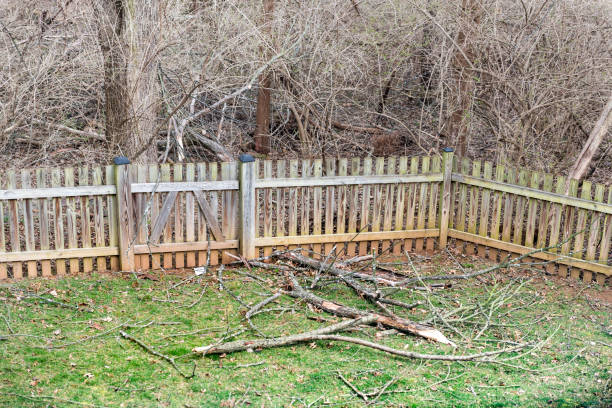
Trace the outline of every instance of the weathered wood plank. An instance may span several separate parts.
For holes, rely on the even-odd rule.
[[[93,225],[95,245],[98,248],[106,246],[104,216],[104,198],[101,196],[97,196],[92,200],[93,204]],[[102,185],[102,169],[96,166],[93,170],[93,185]],[[106,259],[105,257],[100,256],[96,258],[97,270],[99,271],[103,271],[107,270]]]
[[[10,200],[8,204],[9,218],[9,228],[11,252],[21,252],[21,247],[19,229],[20,222],[19,221],[17,200]],[[13,273],[13,279],[19,279],[23,278],[23,268],[21,262],[16,262],[11,265]],[[7,171],[8,189],[13,189],[17,188],[16,172],[12,170]]]
[[[131,190],[130,188],[133,177],[132,171],[129,165],[116,166],[115,174],[116,178],[118,211],[117,211],[120,258],[120,269],[126,271],[134,271],[135,267],[135,263],[132,242],[134,235],[133,203]]]
[[[511,183],[506,183],[498,181],[490,181],[476,178],[463,174],[453,173],[452,180],[465,184],[473,185],[494,190],[522,196],[534,199],[538,199],[560,204],[567,205],[587,210],[597,211],[606,214],[612,214],[612,205],[586,200],[580,198],[570,197],[560,194],[539,190],[532,188],[526,188],[517,186]]]
[[[440,183],[431,183],[429,187],[430,191],[429,196],[428,212],[427,223],[427,228],[430,229],[436,228],[437,223],[438,205],[440,198],[439,191]],[[439,156],[434,156],[432,160],[432,164],[431,169],[432,172],[441,172],[441,161]],[[434,250],[436,239],[432,238],[428,238],[426,241],[426,251],[431,254]]]
[[[294,187],[289,189],[289,193],[288,204],[289,208],[288,221],[289,227],[288,231],[288,235],[298,235],[298,189]],[[289,176],[292,178],[298,178],[298,160],[290,160],[289,165]],[[289,249],[293,249],[296,247],[292,247]]]
[[[519,245],[523,245],[523,231],[525,223],[526,210],[528,201],[527,197],[519,196],[515,196],[516,208],[514,218],[514,228],[513,243]],[[528,184],[529,173],[525,170],[521,169],[519,172],[518,180],[518,184],[521,186],[526,187]]]
[[[22,203],[22,207],[24,226],[24,239],[26,252],[35,250],[35,243],[34,220],[32,199],[26,199],[21,201]],[[31,171],[26,169],[21,171],[21,182],[22,188],[29,189],[31,188]],[[27,261],[27,275],[29,278],[33,278],[37,276],[37,263],[34,261]]]
[[[559,235],[561,223],[562,209],[562,205],[554,203],[551,206],[551,220],[550,231],[549,246],[555,246],[559,241]],[[555,193],[563,194],[565,187],[565,177],[559,177],[556,182],[555,189]],[[551,274],[555,273],[556,269],[556,265],[552,263],[546,266],[546,271]],[[552,253],[556,253],[558,252],[557,248],[553,248],[549,251]]]
[[[209,196],[210,200],[209,201],[213,214],[217,214],[217,218],[218,220],[219,206],[219,199],[221,192],[219,191],[210,191]],[[218,163],[209,163],[210,180],[215,181],[219,180],[219,168]],[[210,265],[214,266],[219,264],[219,250],[211,250],[210,255]]]
[[[6,250],[5,225],[4,216],[4,202],[0,201],[0,254],[4,253]],[[0,262],[0,280],[8,278],[8,271],[7,264],[3,262]]]
[[[438,182],[442,181],[442,175],[439,173],[425,175],[421,174],[398,176],[381,174],[366,176],[327,176],[310,180],[306,180],[298,178],[277,178],[268,180],[264,179],[260,179],[256,181],[256,188],[285,188],[292,187],[339,186],[362,185],[394,185],[412,183],[421,183]]]
[[[240,166],[240,219],[241,223],[240,250],[241,256],[246,259],[252,259],[257,257],[255,240],[256,236],[255,228],[256,202],[255,195],[256,163],[251,156],[245,161],[241,161]]]
[[[196,199],[212,235],[216,241],[222,242],[226,240],[223,233],[222,229],[217,220],[217,214],[214,213],[212,208],[206,199],[203,192],[198,191],[194,191],[193,193]]]
[[[334,232],[336,208],[335,195],[335,186],[326,186],[325,197],[326,198],[325,205],[325,234],[333,234]],[[325,160],[326,170],[326,176],[331,177],[335,176],[336,166],[336,159],[329,158]],[[329,255],[334,247],[332,244],[325,244],[323,252],[325,256]]]
[[[117,194],[107,196],[107,211],[108,217],[107,217],[109,236],[109,246],[114,247],[119,247],[118,228],[118,209]],[[106,179],[106,184],[114,184],[116,189],[115,172],[116,174],[115,165],[109,165],[105,167]],[[111,271],[117,271],[120,269],[120,260],[119,256],[111,256],[110,259]]]
[[[89,257],[119,255],[119,248],[115,247],[103,247],[101,248],[79,248],[52,250],[47,250],[23,251],[15,253],[4,253],[0,254],[0,262],[26,262],[46,260],[54,260],[75,259]]]
[[[180,181],[155,183],[151,182],[147,183],[134,183],[131,190],[135,193],[150,193],[154,191],[160,193],[164,192],[177,191],[181,192],[190,191],[215,191],[238,190],[238,181],[234,180],[221,180],[217,181]]]
[[[197,242],[208,242],[207,231],[207,223],[204,214],[201,210],[197,212],[198,216],[197,217],[198,226],[197,233]],[[199,163],[196,165],[197,169],[197,182],[207,181],[206,167],[206,163]],[[207,250],[200,250],[198,253],[198,257],[197,262],[198,266],[202,266],[206,265],[207,261]],[[206,198],[205,194],[201,193],[203,197]],[[212,212],[212,207],[210,208],[211,212]]]
[[[322,230],[322,187],[315,187],[313,194],[313,234],[316,235],[321,234]],[[322,168],[323,164],[321,159],[315,159],[313,163],[313,178],[318,178],[322,177]],[[318,258],[321,253],[321,245],[313,245],[313,257]]]
[[[363,185],[363,191],[361,201],[360,226],[359,230],[361,234],[370,230],[369,221],[370,208],[371,196],[371,187],[368,185]],[[363,163],[363,176],[369,176],[372,171],[372,159],[369,157],[365,157]],[[359,243],[359,255],[363,256],[367,254],[368,243],[364,241]]]
[[[357,217],[359,209],[359,186],[354,185],[349,187],[348,194],[348,232],[355,234],[357,233]],[[358,176],[360,171],[360,158],[353,158],[351,161],[351,169],[350,171],[352,176]],[[356,255],[357,246],[356,242],[351,239],[351,241],[347,243],[347,256],[352,257]]]
[[[194,195],[186,192],[185,201],[185,220],[186,242],[195,242],[195,208]],[[191,182],[195,181],[195,165],[189,162],[186,166],[186,181]],[[192,251],[186,252],[186,267],[194,267],[196,264],[196,253]]]
[[[90,197],[86,196],[80,197],[79,215],[81,228],[80,233],[81,242],[83,248],[92,248],[92,240],[91,216]],[[86,186],[90,185],[89,180],[89,168],[85,166],[78,169],[79,186]],[[87,273],[91,272],[93,269],[93,258],[83,258],[83,271]]]
[[[575,230],[574,246],[573,250],[572,257],[580,259],[584,258],[584,243],[586,235],[588,214],[586,210],[579,208]],[[587,200],[591,200],[591,191],[592,183],[588,181],[582,181],[581,198]],[[572,268],[571,277],[575,279],[580,279],[580,270]]]
[[[449,236],[465,241],[470,241],[496,248],[512,253],[524,255],[535,249],[511,243],[492,239],[492,238],[483,237],[458,230],[450,229]],[[555,254],[547,252],[540,252],[532,255],[533,258],[556,262],[562,264],[601,273],[607,276],[612,276],[612,267],[589,261],[577,259],[559,254]]]
[[[478,235],[486,237],[488,233],[488,228],[490,211],[491,199],[491,189],[483,188],[482,195],[480,217]],[[487,161],[484,164],[484,171],[483,178],[489,180],[493,178],[492,169],[493,167],[491,162]],[[483,258],[487,257],[486,256],[486,246],[482,245],[478,245],[478,255]]]
[[[78,248],[77,222],[76,205],[76,199],[73,197],[66,197],[66,228],[68,239],[68,248]],[[67,187],[74,187],[74,169],[70,167],[64,169],[64,180]],[[80,264],[79,259],[69,259],[70,273],[74,275],[80,271]]]
[[[310,200],[311,192],[311,187],[305,187],[301,189],[302,199],[301,213],[300,224],[300,235],[308,235],[310,232],[310,218],[311,204]],[[312,162],[308,159],[304,159],[302,162],[302,178],[310,178],[312,175]]]
[[[175,191],[170,191],[164,199],[159,215],[156,220],[149,238],[149,241],[154,244],[158,243],[163,231],[164,231],[167,223],[176,201],[179,192]],[[169,244],[169,241],[165,239],[164,242]],[[169,269],[172,266],[168,266]]]
[[[399,231],[404,229],[405,211],[406,189],[406,184],[400,184],[397,188],[397,198],[395,204],[395,211],[394,230]],[[398,165],[398,176],[402,177],[407,174],[408,168],[408,159],[405,155],[399,158]],[[393,247],[393,255],[400,255],[403,247],[403,241],[395,241]]]
[[[256,239],[256,246],[285,245],[291,245],[339,243],[346,242],[351,239],[357,242],[363,242],[367,241],[378,242],[384,240],[415,238],[436,237],[440,234],[438,229],[425,229],[423,230],[389,231],[367,232],[363,232],[357,235],[349,233],[339,234],[329,234],[302,236],[266,237]]]
[[[184,201],[185,192],[179,192],[176,199],[173,213],[174,217],[174,238],[173,242],[178,243],[185,242]],[[173,182],[182,182],[183,180],[184,165],[181,163],[177,163],[173,165]],[[175,268],[180,269],[185,267],[185,253],[181,252],[174,252]]]
[[[417,192],[417,184],[413,184],[408,186],[407,206],[406,211],[406,230],[411,230],[415,229],[415,223],[414,218],[417,202],[418,195]],[[416,175],[418,173],[419,161],[419,157],[411,157],[410,172],[412,175]],[[406,239],[404,242],[404,247],[405,251],[412,251],[413,243],[413,239]]]
[[[49,198],[75,197],[95,195],[109,195],[116,194],[116,187],[113,185],[104,185],[102,186],[71,186],[44,188],[24,188],[12,190],[0,190],[0,200],[17,200]]]
[[[371,228],[371,232],[379,232],[381,228],[382,213],[384,208],[383,197],[384,197],[382,185],[375,185],[373,188],[372,219]],[[385,161],[384,157],[377,157],[375,161],[375,171],[376,175],[383,175],[384,171]],[[380,242],[371,242],[370,245],[372,254],[380,254],[379,245],[380,247]]]
[[[55,197],[53,203],[53,208],[55,247],[56,250],[63,250],[65,247],[63,212],[63,207],[62,198],[58,197]],[[61,174],[60,169],[53,169],[52,174],[52,187],[58,187],[61,185]],[[57,275],[61,277],[66,274],[66,262],[62,260],[55,261]]]
[[[264,197],[263,210],[264,226],[263,231],[264,237],[270,237],[273,235],[272,208],[272,189],[268,188],[264,190]],[[263,164],[264,179],[272,178],[272,160],[265,160]],[[264,249],[264,256],[269,256],[272,252],[273,248],[269,247]]]
[[[585,256],[585,259],[589,261],[594,261],[596,256],[597,247],[602,237],[602,230],[600,229],[604,215],[597,212],[591,212],[588,228],[589,232]],[[604,194],[604,186],[601,184],[596,184],[595,189],[594,200],[598,202],[603,202]],[[593,279],[593,275],[591,271],[585,271],[583,275],[583,280],[589,284]]]
[[[469,190],[469,199],[468,222],[467,231],[472,234],[476,234],[477,230],[477,220],[478,208],[480,207],[479,200],[479,196],[480,194],[478,186],[471,186]],[[481,161],[476,160],[472,162],[472,176],[480,178],[481,168]],[[476,253],[475,249],[479,246],[472,243],[466,243],[466,252],[468,255],[472,255]]]
[[[395,189],[396,189],[394,184],[390,184],[382,186],[383,192],[383,223],[382,227],[383,231],[391,231],[392,229],[393,214]],[[394,156],[387,159],[387,174],[390,176],[396,176],[396,164],[397,160]],[[381,244],[381,254],[388,255],[391,249],[392,241],[388,240],[384,240]],[[342,231],[338,231],[339,234]]]
[[[149,253],[149,251],[154,254],[159,253],[167,254],[168,253],[182,253],[194,251],[207,251],[209,247],[209,242],[183,242],[181,243],[162,243],[148,246],[146,245],[134,245],[134,251],[138,254]],[[212,241],[210,243],[210,249],[216,251],[226,249],[237,249],[239,246],[239,240],[227,240],[222,242]]]
[[[150,240],[153,228],[159,216],[160,208],[160,194],[156,192],[149,194],[148,200],[150,203],[150,224],[147,228],[148,233],[146,239]],[[161,181],[159,172],[159,168],[157,164],[152,164],[148,166],[148,178],[150,182],[157,183]],[[151,258],[151,269],[161,269],[161,257],[159,253],[149,255]]]
[[[503,196],[502,192],[494,190],[493,199],[493,204],[492,211],[493,209],[491,224],[490,237],[495,240],[499,240],[500,234],[500,227],[502,210],[502,206]],[[503,182],[505,175],[505,167],[502,165],[497,165],[496,167],[495,180],[498,182]],[[496,249],[489,249],[489,258],[496,263],[499,253]]]
[[[425,229],[425,218],[427,213],[428,191],[428,183],[422,183],[420,187],[417,222],[417,229]],[[422,159],[422,173],[428,173],[430,168],[430,157],[425,155]],[[415,253],[424,253],[424,246],[423,248],[424,240],[421,238],[417,238],[415,242]]]
[[[563,222],[563,234],[561,250],[561,255],[569,255],[571,248],[573,228],[576,211],[576,207],[570,206],[565,206]],[[578,187],[578,181],[573,179],[570,181],[568,193],[569,197],[574,197],[577,195]],[[567,277],[568,267],[562,264],[558,268],[558,275],[564,278]]]

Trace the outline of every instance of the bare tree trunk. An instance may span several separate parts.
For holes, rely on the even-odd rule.
[[[593,157],[612,123],[612,93],[599,118],[591,132],[588,139],[570,171],[568,177],[568,181],[572,179],[581,179],[589,168]]]
[[[456,88],[454,93],[451,97],[450,107],[451,111],[448,124],[448,131],[449,135],[452,139],[458,155],[465,156],[467,151],[470,114],[475,86],[470,69],[470,62],[466,61],[466,57],[472,59],[474,54],[472,47],[471,31],[473,31],[473,26],[480,22],[480,8],[475,0],[462,0],[460,24],[456,40],[457,45],[463,49],[463,53],[456,51],[453,58],[453,68],[456,73],[455,84],[456,82]]]
[[[149,138],[156,126],[156,119],[159,106],[159,88],[156,76],[156,58],[160,29],[160,0],[154,0],[147,2],[140,0],[92,0],[98,28],[99,41],[104,61],[104,76],[106,128],[106,140],[121,154],[131,157]],[[154,145],[152,144],[138,160],[145,162],[156,159]]]
[[[259,153],[266,154],[270,152],[270,134],[271,100],[270,89],[271,81],[269,73],[262,73],[260,77],[256,113],[256,126],[254,138],[255,140],[255,151]],[[264,32],[271,34],[271,25],[273,17],[274,4],[274,0],[263,0],[264,14],[263,18]],[[264,51],[264,56],[270,54]]]
[[[93,7],[98,27],[99,42],[103,56],[104,62],[105,121],[105,133],[107,141],[111,144],[113,149],[121,150],[121,147],[128,138],[131,132],[131,110],[128,88],[128,65],[124,35],[125,19],[123,2],[111,0],[93,1]]]

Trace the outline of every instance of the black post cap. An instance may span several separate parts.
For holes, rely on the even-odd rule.
[[[451,147],[446,147],[441,150],[444,152],[448,152],[446,153],[454,152],[454,149]]]
[[[127,157],[123,156],[117,156],[119,157],[115,157],[113,161],[115,165],[123,165],[130,164],[130,161]]]
[[[240,162],[245,163],[254,162],[255,160],[255,159],[252,155],[248,154],[240,154],[239,158]]]

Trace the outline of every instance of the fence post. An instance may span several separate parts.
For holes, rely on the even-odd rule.
[[[451,186],[452,166],[454,153],[453,148],[443,148],[442,157],[443,187],[440,194],[440,206],[439,204],[440,212],[440,225],[439,248],[441,249],[446,247],[447,243],[450,211],[451,195]]]
[[[116,192],[118,209],[116,219],[119,242],[120,269],[124,271],[135,271],[135,262],[133,246],[131,242],[134,237],[133,218],[133,210],[131,188],[131,178],[129,166],[130,161],[125,157],[120,156],[114,159]]]
[[[240,166],[239,179],[240,211],[240,252],[241,256],[248,260],[256,258],[255,241],[255,186],[256,164],[255,160],[252,155],[243,154],[239,156]]]

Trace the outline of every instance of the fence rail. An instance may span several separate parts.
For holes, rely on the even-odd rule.
[[[452,150],[445,150],[441,156],[263,161],[245,160],[239,163],[203,163],[113,166],[9,171],[0,178],[0,279],[71,274],[96,270],[134,270],[152,268],[180,268],[234,261],[237,254],[249,258],[270,254],[276,248],[306,247],[320,256],[335,251],[349,257],[372,252],[400,255],[403,251],[430,252],[445,247],[450,238],[465,252],[498,261],[510,254],[525,254],[539,248],[549,248],[531,255],[535,264],[551,273],[603,283],[612,275],[610,256],[612,236],[612,187],[570,180],[569,193],[565,194],[566,178],[454,157]]]

